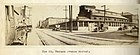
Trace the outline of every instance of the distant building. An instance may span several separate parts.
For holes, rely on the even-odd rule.
[[[138,24],[138,15],[132,14],[129,12],[122,12],[122,16],[127,18],[129,19],[127,20],[133,24]]]
[[[67,22],[65,18],[61,18],[51,17],[49,17],[47,18],[44,20],[39,22],[41,22],[40,25],[41,28],[49,28],[51,26],[49,25],[54,25],[59,23],[68,22],[68,19]]]
[[[132,23],[138,24],[139,20],[138,15],[133,15],[132,18]]]
[[[129,12],[122,12],[122,16],[127,18],[129,22],[132,22],[132,16],[134,15]]]

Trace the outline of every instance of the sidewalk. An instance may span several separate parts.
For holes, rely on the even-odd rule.
[[[42,43],[35,31],[36,30],[32,30],[29,34],[28,32],[27,44],[28,45],[42,45]]]
[[[125,33],[125,35],[134,37],[138,37],[138,33],[137,32],[133,32],[131,33]]]

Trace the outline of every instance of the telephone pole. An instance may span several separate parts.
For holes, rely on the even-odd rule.
[[[65,12],[65,20],[66,24],[65,22],[65,29],[67,33],[67,12],[68,10],[66,5],[64,10]]]
[[[135,9],[137,10],[137,18],[138,28],[139,26],[139,8]],[[138,36],[139,33],[139,28],[137,34]]]
[[[100,6],[104,8],[103,12],[104,10],[104,23],[105,25],[106,15],[106,5],[102,5],[104,6]]]

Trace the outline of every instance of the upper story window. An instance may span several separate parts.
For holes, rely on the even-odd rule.
[[[102,12],[98,11],[96,12],[100,13]]]
[[[95,17],[94,19],[96,20],[98,18]]]
[[[109,17],[108,20],[111,20]]]
[[[125,21],[128,22],[128,20]]]
[[[106,14],[111,15],[111,13],[110,12],[106,12]]]
[[[108,18],[107,18],[104,20],[108,20]]]
[[[116,21],[116,19],[113,20]]]
[[[102,20],[102,18],[99,18],[99,20]]]
[[[122,21],[120,18],[119,21]]]

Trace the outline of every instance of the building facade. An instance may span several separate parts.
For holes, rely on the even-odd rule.
[[[134,23],[132,24],[138,25],[138,19],[139,19],[137,14],[132,14],[128,12],[122,12],[122,16],[126,17],[127,19],[128,17],[128,21]]]
[[[64,18],[59,18],[53,17],[49,17],[44,20],[39,22],[40,23],[40,27],[43,28],[52,28],[52,26],[60,23],[68,22],[69,21]]]
[[[130,21],[129,23],[128,18],[122,16],[121,13],[114,12],[110,11],[106,11],[100,9],[96,9],[96,7],[94,6],[87,6],[83,5],[85,6],[80,6],[80,11],[77,18],[78,20],[78,24],[79,30],[83,30],[84,29],[89,31],[93,31],[94,27],[100,25],[100,24],[104,24],[109,27],[109,30],[117,30],[120,26],[130,24]],[[105,11],[105,15],[104,14]]]
[[[84,31],[92,31],[96,28],[102,24],[104,24],[104,26],[108,27],[108,30],[106,31],[117,31],[119,27],[120,27],[124,25],[129,25],[133,23],[131,22],[130,21],[127,17],[122,16],[122,13],[115,12],[111,11],[105,11],[100,9],[96,9],[96,6],[92,5],[94,6],[83,5],[79,6],[79,10],[80,8],[78,16],[74,19],[72,20],[73,28],[72,26],[73,30]],[[69,29],[70,25],[70,22],[61,22],[57,23],[55,20],[55,24],[49,24],[49,27],[55,27],[53,26],[58,25],[62,26],[59,28],[64,29]],[[50,19],[48,22],[52,22]],[[57,20],[59,20],[58,18]]]

